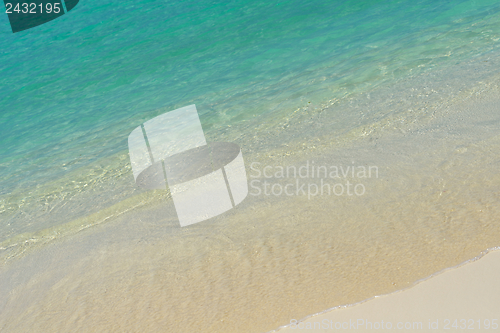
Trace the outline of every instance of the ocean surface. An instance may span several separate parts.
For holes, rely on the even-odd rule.
[[[298,155],[302,144],[322,141],[318,138],[333,137],[341,146],[377,131],[395,128],[406,122],[419,122],[429,109],[434,113],[443,105],[472,89],[477,95],[500,70],[500,3],[494,0],[418,1],[310,1],[306,0],[276,1],[134,1],[82,0],[70,13],[33,29],[12,34],[6,14],[0,15],[0,258],[5,265],[29,253],[29,248],[68,237],[85,228],[108,221],[137,207],[166,200],[164,193],[147,193],[135,186],[128,155],[127,138],[131,131],[145,121],[165,112],[195,103],[208,141],[232,141],[241,145],[246,162],[275,154]]]

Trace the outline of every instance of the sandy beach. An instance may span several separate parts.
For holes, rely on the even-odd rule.
[[[359,332],[386,331],[393,330],[415,332],[447,332],[451,330],[472,330],[482,332],[495,331],[499,329],[500,289],[498,278],[500,267],[500,251],[496,250],[487,253],[482,257],[455,268],[448,269],[419,283],[411,288],[388,295],[381,296],[357,305],[339,308],[301,321],[293,320],[287,328],[277,330],[277,332],[295,332],[299,331],[314,332],[352,331]]]

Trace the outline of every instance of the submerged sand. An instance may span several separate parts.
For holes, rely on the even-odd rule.
[[[268,181],[283,186],[298,180],[317,185],[320,179],[252,177],[251,163],[259,162],[261,166],[303,166],[307,163],[330,166],[378,166],[377,176],[359,177],[350,175],[329,181],[335,183],[350,181],[365,186],[364,195],[269,195],[249,196],[236,208],[216,218],[184,228],[179,227],[172,201],[159,206],[131,211],[107,223],[55,242],[0,268],[0,328],[2,332],[264,332],[337,306],[357,303],[370,298],[410,287],[416,282],[449,267],[455,266],[479,255],[485,250],[500,245],[500,175],[498,166],[500,146],[500,105],[498,85],[491,85],[488,93],[456,101],[439,112],[403,126],[374,124],[360,140],[340,145],[325,134],[314,148],[302,149],[302,142],[291,140],[287,148],[278,148],[263,155],[244,155],[250,180]]]
[[[495,331],[499,329],[500,291],[500,285],[498,281],[500,266],[500,254],[498,250],[489,252],[482,258],[470,262],[457,268],[450,269],[421,283],[407,290],[379,297],[357,305],[339,308],[320,315],[314,316],[303,321],[292,320],[288,327],[278,330],[280,333],[301,331],[314,332],[325,332],[353,330],[357,332],[370,332],[374,330],[380,330],[385,331],[394,329],[404,331],[446,332],[453,330]]]

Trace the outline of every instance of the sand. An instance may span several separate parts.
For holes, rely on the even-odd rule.
[[[319,315],[313,316],[303,321],[291,320],[291,324],[284,328],[276,331],[281,333],[302,331],[313,332],[352,331],[359,332],[366,332],[396,330],[400,331],[443,332],[469,330],[484,332],[497,331],[500,327],[500,283],[498,279],[500,272],[500,251],[496,250],[488,253],[483,257],[456,268],[449,269],[419,283],[415,286],[406,290],[378,297],[360,304],[347,307],[342,307]]]

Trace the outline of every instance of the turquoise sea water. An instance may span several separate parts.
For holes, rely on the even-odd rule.
[[[83,0],[70,13],[46,24],[12,35],[5,13],[0,19],[0,242],[24,232],[33,232],[95,212],[136,193],[127,158],[120,158],[111,166],[90,169],[90,164],[127,150],[126,136],[139,124],[159,114],[158,108],[172,109],[196,103],[206,135],[215,139],[228,126],[264,122],[271,117],[280,119],[311,102],[319,105],[350,96],[427,71],[437,70],[498,49],[500,42],[500,4],[493,0],[433,1],[263,1],[106,1]],[[76,169],[82,179],[57,182]],[[248,137],[259,136],[248,126]],[[126,186],[118,182],[119,178],[128,180]]]

